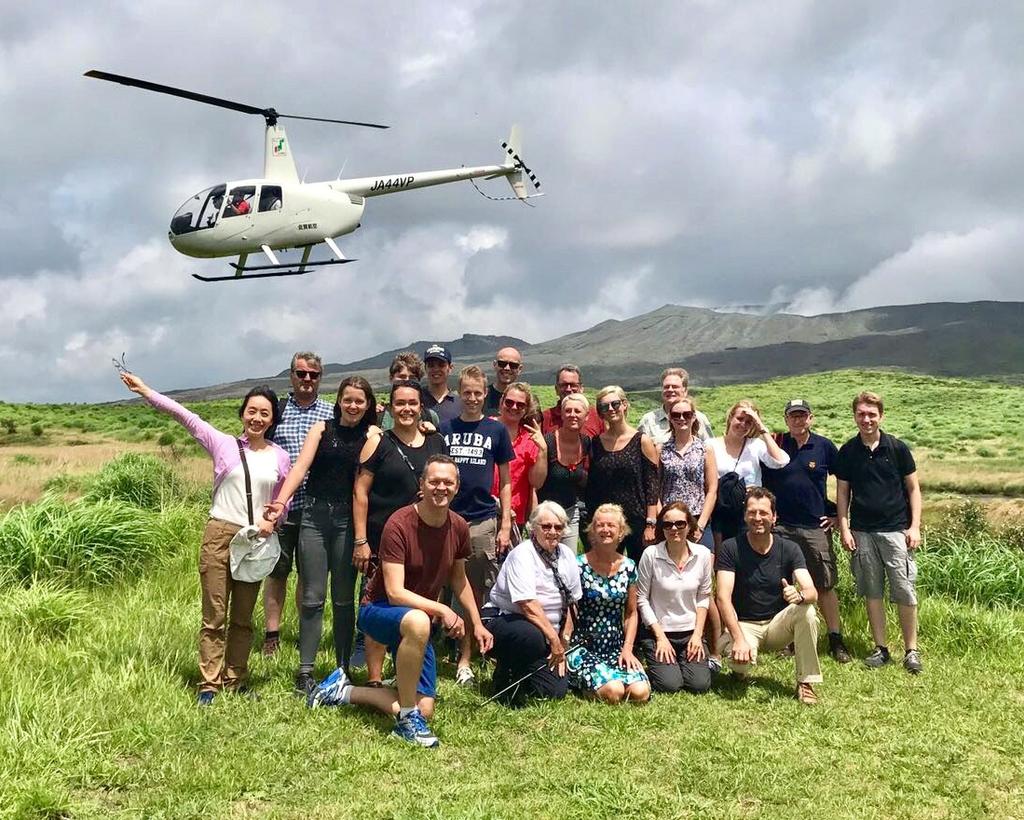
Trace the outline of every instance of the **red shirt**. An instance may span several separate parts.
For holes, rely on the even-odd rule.
[[[594,438],[604,433],[604,425],[597,412],[595,407],[591,405],[580,432]],[[542,432],[547,433],[561,427],[562,421],[560,404],[544,411],[542,415]]]
[[[520,525],[525,524],[528,509],[532,500],[532,488],[529,481],[529,473],[539,456],[539,448],[532,440],[526,427],[520,427],[518,434],[512,443],[515,457],[509,464],[513,519]],[[496,466],[492,488],[492,495],[499,496],[499,474]]]

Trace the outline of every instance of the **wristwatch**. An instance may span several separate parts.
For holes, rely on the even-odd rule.
[[[651,526],[655,526],[657,522],[655,518],[647,518],[646,521],[646,525]]]

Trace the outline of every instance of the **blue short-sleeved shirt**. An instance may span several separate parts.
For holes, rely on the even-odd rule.
[[[497,516],[497,502],[491,494],[495,466],[510,463],[515,456],[509,435],[504,425],[495,419],[483,418],[477,421],[468,422],[457,418],[442,422],[440,430],[446,442],[449,454],[458,466],[460,477],[459,490],[450,508],[471,523],[485,520]]]
[[[825,515],[835,515],[835,504],[827,499],[826,483],[829,473],[834,474],[838,453],[836,446],[826,438],[811,431],[808,441],[801,448],[790,434],[783,434],[777,444],[790,456],[790,464],[778,469],[763,468],[762,477],[765,486],[776,495],[778,523],[791,527],[816,528],[820,525],[820,518]]]

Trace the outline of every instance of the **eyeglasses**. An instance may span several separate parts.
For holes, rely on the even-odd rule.
[[[684,411],[680,412],[670,412],[670,418],[675,421],[679,421],[683,420],[690,421],[695,417],[695,413],[692,411]]]
[[[503,402],[505,408],[511,410],[524,410],[528,407],[528,403],[505,398]]]
[[[562,532],[565,528],[565,526],[559,523],[542,523],[538,525],[540,529],[547,532],[551,531],[556,532]]]
[[[610,411],[618,411],[622,407],[623,401],[620,399],[616,399],[611,401],[599,403],[597,408],[599,413],[604,414]]]
[[[662,522],[662,528],[666,530],[684,529],[688,528],[688,521],[684,519],[670,521],[666,520]]]
[[[308,380],[316,381],[323,375],[318,371],[294,370],[293,373],[298,379],[303,381]]]
[[[582,385],[579,383],[569,383],[559,382],[556,386],[556,388],[566,392],[582,392]]]
[[[522,367],[521,363],[503,360],[495,360],[495,365],[498,369],[509,370],[518,370]]]

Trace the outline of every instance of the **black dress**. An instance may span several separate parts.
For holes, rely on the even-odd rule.
[[[659,498],[657,467],[644,456],[641,444],[642,434],[638,431],[622,449],[612,451],[606,450],[599,435],[592,440],[589,472],[585,494],[588,524],[597,507],[605,503],[615,503],[622,507],[631,532],[623,541],[620,550],[624,551],[629,557],[638,562],[644,549],[643,537],[648,506],[656,504]]]

